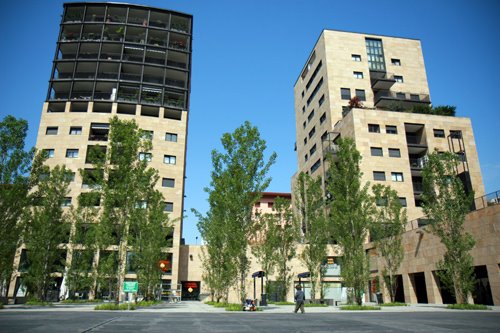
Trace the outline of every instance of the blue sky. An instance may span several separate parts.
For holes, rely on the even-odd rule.
[[[268,142],[268,156],[272,150],[278,153],[278,158],[270,173],[273,180],[268,191],[285,192],[290,191],[290,178],[297,168],[296,156],[293,150],[295,135],[293,97],[293,85],[322,29],[334,29],[421,39],[433,105],[457,105],[457,116],[471,117],[487,194],[500,189],[500,151],[499,147],[500,109],[496,100],[499,93],[500,57],[500,1],[491,0],[409,1],[380,1],[286,0],[279,1],[265,0],[238,1],[206,0],[164,1],[142,0],[134,3],[148,5],[194,14],[192,85],[188,145],[184,235],[187,244],[195,244],[198,234],[195,219],[189,209],[207,210],[206,195],[202,189],[208,185],[211,167],[210,150],[220,147],[219,139],[223,133],[232,131],[247,119],[260,128],[262,137]],[[0,81],[1,119],[8,113],[28,120],[30,127],[27,145],[34,146],[54,54],[63,1],[55,0],[0,1],[0,62],[2,77]]]

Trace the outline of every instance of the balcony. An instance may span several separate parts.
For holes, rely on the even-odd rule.
[[[424,157],[420,157],[416,158],[412,157],[409,158],[410,164],[411,169],[422,169],[425,165],[428,159],[427,156],[422,156]]]
[[[419,195],[423,193],[423,183],[421,182],[413,182],[413,191],[415,195]]]
[[[425,94],[415,94],[404,92],[395,92],[384,90],[382,90],[375,93],[375,106],[381,108],[390,107],[395,104],[399,104],[403,109],[409,109],[417,105],[426,105],[430,104],[430,100],[429,95]]]
[[[374,71],[370,71],[370,76],[372,89],[375,90],[388,90],[393,86],[396,81],[393,74],[391,73],[382,72]]]

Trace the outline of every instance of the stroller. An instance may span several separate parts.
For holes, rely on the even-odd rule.
[[[243,311],[256,311],[255,301],[250,299],[246,299],[244,304],[243,307]]]

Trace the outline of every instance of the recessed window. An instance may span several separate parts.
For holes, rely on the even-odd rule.
[[[319,168],[321,164],[321,160],[319,158],[313,165],[310,170],[311,174],[313,173]]]
[[[381,171],[373,171],[373,179],[377,181],[385,181],[386,179],[385,172]]]
[[[177,134],[171,133],[166,133],[165,136],[165,141],[177,142]]]
[[[303,90],[301,94],[302,98],[304,97],[304,92]]]
[[[380,133],[380,126],[377,124],[368,124],[368,131],[371,133]]]
[[[368,62],[370,70],[381,71],[386,71],[382,41],[381,39],[366,38],[366,45]]]
[[[152,158],[152,154],[151,153],[147,153],[141,152],[139,154],[139,159],[140,161],[144,161],[151,162]]]
[[[349,88],[341,88],[341,99],[344,100],[350,100],[351,98],[351,93]]]
[[[309,123],[313,118],[315,113],[314,114],[314,110],[312,110],[308,116],[307,120],[308,120]]]
[[[47,127],[46,131],[46,135],[57,135],[58,133],[58,127]]]
[[[309,161],[308,160],[308,154],[305,154],[304,159],[305,162]]]
[[[321,141],[325,141],[326,140],[328,135],[327,131],[326,131],[322,134],[321,139]]]
[[[302,111],[302,113],[305,113],[305,106],[303,106]]]
[[[386,125],[386,133],[389,134],[398,134],[397,129],[397,127],[392,125]]]
[[[405,197],[399,197],[400,202],[402,207],[407,207],[407,201]]]
[[[175,186],[175,179],[169,178],[162,178],[162,187],[167,187],[174,188]]]
[[[307,137],[305,137],[303,141],[305,146],[307,143]]]
[[[405,93],[398,92],[397,94],[396,92],[396,98],[401,100],[405,100],[406,98],[406,97]]]
[[[73,182],[75,179],[75,172],[67,172],[65,175],[66,180],[69,182]]]
[[[361,56],[357,54],[352,54],[351,56],[353,61],[360,62],[361,60]]]
[[[359,99],[361,101],[366,101],[366,99],[365,90],[357,89],[355,91],[356,95]]]
[[[314,98],[317,93],[321,87],[323,83],[323,78],[321,78],[307,100],[307,104],[309,107],[309,105]]]
[[[393,172],[392,171],[391,176],[392,181],[397,182],[402,182],[404,181],[403,177],[403,173],[399,172]]]
[[[142,130],[141,134],[141,138],[144,139],[148,140],[152,140],[154,135],[154,131],[144,130]]]
[[[378,147],[370,147],[371,155],[372,156],[383,156],[383,152],[382,148]]]
[[[176,156],[168,155],[164,155],[164,163],[166,164],[170,164],[175,165],[176,163]]]
[[[434,137],[439,138],[443,138],[445,137],[445,133],[443,129],[435,129],[433,130],[434,134]]]
[[[65,197],[63,200],[62,206],[64,207],[68,207],[71,206],[72,200],[72,198],[70,197]]]
[[[400,149],[394,148],[390,148],[388,149],[389,155],[389,157],[393,157],[400,158],[401,156]]]
[[[413,101],[420,101],[420,95],[416,94],[410,94],[410,99]]]
[[[401,66],[401,62],[400,59],[392,58],[391,60],[391,64],[397,66]]]
[[[311,136],[314,136],[315,132],[315,127],[313,127],[309,133],[308,135],[309,139],[313,137]]]
[[[304,121],[303,124],[303,129],[307,128],[306,127],[306,121]]]
[[[66,157],[69,158],[78,158],[78,153],[79,153],[78,149],[67,149],[66,152]]]
[[[358,72],[354,71],[353,73],[353,77],[357,79],[362,79],[364,78],[363,73],[364,72]]]
[[[254,206],[254,207],[259,208],[260,206],[260,202],[256,202]]]
[[[320,124],[323,124],[325,122],[326,118],[326,113],[323,113],[321,117],[320,118]]]
[[[43,150],[46,154],[48,158],[52,158],[54,157],[54,153],[55,153],[54,149],[43,149]]]
[[[316,144],[314,144],[312,148],[311,148],[309,152],[310,156],[311,156],[315,153],[317,148],[316,149]]]
[[[82,127],[70,127],[70,129],[69,134],[72,135],[81,135],[82,133]]]
[[[171,202],[165,202],[164,211],[167,212],[173,212],[173,203]]]
[[[273,208],[274,204],[273,202],[268,202],[268,208]]]
[[[461,139],[462,137],[462,132],[459,130],[450,130],[450,134],[451,138],[457,139]]]
[[[394,75],[394,77],[395,81],[399,83],[403,83],[404,81],[403,76]]]
[[[319,106],[320,106],[324,103],[325,99],[325,95],[322,95],[318,102]]]

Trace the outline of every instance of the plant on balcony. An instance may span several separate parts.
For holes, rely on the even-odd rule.
[[[433,114],[437,115],[450,116],[455,116],[456,112],[456,106],[444,105],[442,106],[437,106],[432,108],[433,112]]]
[[[364,108],[363,104],[359,98],[358,96],[354,96],[354,97],[350,99],[348,105],[349,109],[358,108]]]

